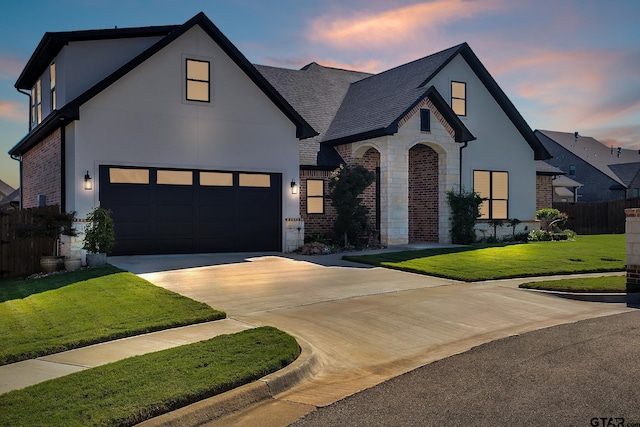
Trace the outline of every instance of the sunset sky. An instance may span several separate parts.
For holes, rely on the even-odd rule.
[[[28,131],[28,98],[14,89],[15,81],[45,32],[181,24],[202,10],[251,62],[298,69],[313,60],[323,65],[373,72],[379,72],[466,41],[484,64],[532,128],[579,133],[612,145],[640,150],[640,0],[444,0],[424,1],[383,0],[326,0],[316,1],[284,0],[125,0],[5,1],[0,13],[0,178],[14,187],[18,187],[18,163],[6,154]]]

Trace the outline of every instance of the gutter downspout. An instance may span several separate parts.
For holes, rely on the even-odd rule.
[[[24,206],[23,205],[23,195],[22,191],[23,187],[23,170],[22,155],[16,155],[12,154],[10,157],[15,160],[19,162],[19,175],[20,197],[20,207]],[[28,107],[29,115],[29,119],[28,123],[29,133],[31,130],[32,117],[31,104],[32,98],[30,92],[26,92],[19,88],[16,88],[19,93],[26,95],[29,99]]]
[[[463,190],[462,185],[462,171],[463,161],[462,154],[462,150],[468,146],[468,141],[464,141],[463,145],[460,146],[459,163],[459,193],[462,193]]]

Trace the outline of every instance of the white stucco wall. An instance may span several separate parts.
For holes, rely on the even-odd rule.
[[[67,205],[69,210],[75,209],[81,218],[98,203],[99,183],[97,178],[100,165],[107,164],[222,170],[260,171],[282,174],[283,224],[284,230],[284,218],[299,218],[298,195],[291,195],[289,184],[293,178],[299,183],[299,146],[295,126],[210,38],[200,27],[196,26],[81,107],[80,120],[67,127]],[[212,101],[210,105],[183,102],[183,69],[185,56],[211,60]],[[94,178],[94,191],[82,191],[82,178],[88,169]]]
[[[468,143],[468,147],[463,150],[462,184],[464,189],[473,190],[473,170],[479,169],[509,172],[509,217],[525,221],[534,219],[536,206],[535,163],[532,149],[461,56],[456,56],[431,82],[446,100],[451,101],[451,80],[466,82],[467,96],[467,117],[460,117],[462,121],[477,139]]]

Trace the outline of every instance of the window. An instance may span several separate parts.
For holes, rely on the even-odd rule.
[[[210,62],[202,60],[186,59],[186,100],[191,101],[206,102],[210,102]]]
[[[270,175],[266,174],[255,174],[239,173],[239,185],[242,187],[262,187],[267,188],[271,187],[271,179]]]
[[[633,197],[640,197],[640,188],[633,188]]]
[[[460,116],[466,116],[466,83],[462,82],[452,81],[451,84],[451,107],[456,114]]]
[[[166,185],[193,185],[193,171],[164,170],[157,170],[157,184]]]
[[[31,91],[31,115],[32,127],[40,123],[42,119],[42,105],[41,80],[38,80],[34,86]]]
[[[311,180],[307,180],[307,214],[324,214],[324,180],[313,180],[309,179]]]
[[[574,176],[575,176],[576,170],[576,166],[574,165],[570,165],[569,168],[569,175]]]
[[[428,109],[421,109],[420,112],[420,130],[424,132],[430,132],[430,110]]]
[[[50,96],[51,104],[51,111],[56,110],[57,108],[56,85],[56,70],[55,63],[50,64],[50,88],[51,98]]]
[[[474,191],[485,199],[480,206],[480,219],[508,219],[508,172],[474,170]]]
[[[224,186],[226,187],[233,186],[233,174],[225,172],[200,172],[200,186]]]
[[[149,184],[149,169],[118,168],[109,168],[109,182],[113,184],[114,183],[137,184]]]

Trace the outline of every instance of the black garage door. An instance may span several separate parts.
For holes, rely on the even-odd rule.
[[[272,173],[190,170],[113,166],[100,166],[100,206],[112,210],[117,240],[112,255],[190,253],[265,251],[280,251],[282,230],[281,219],[281,175]]]

